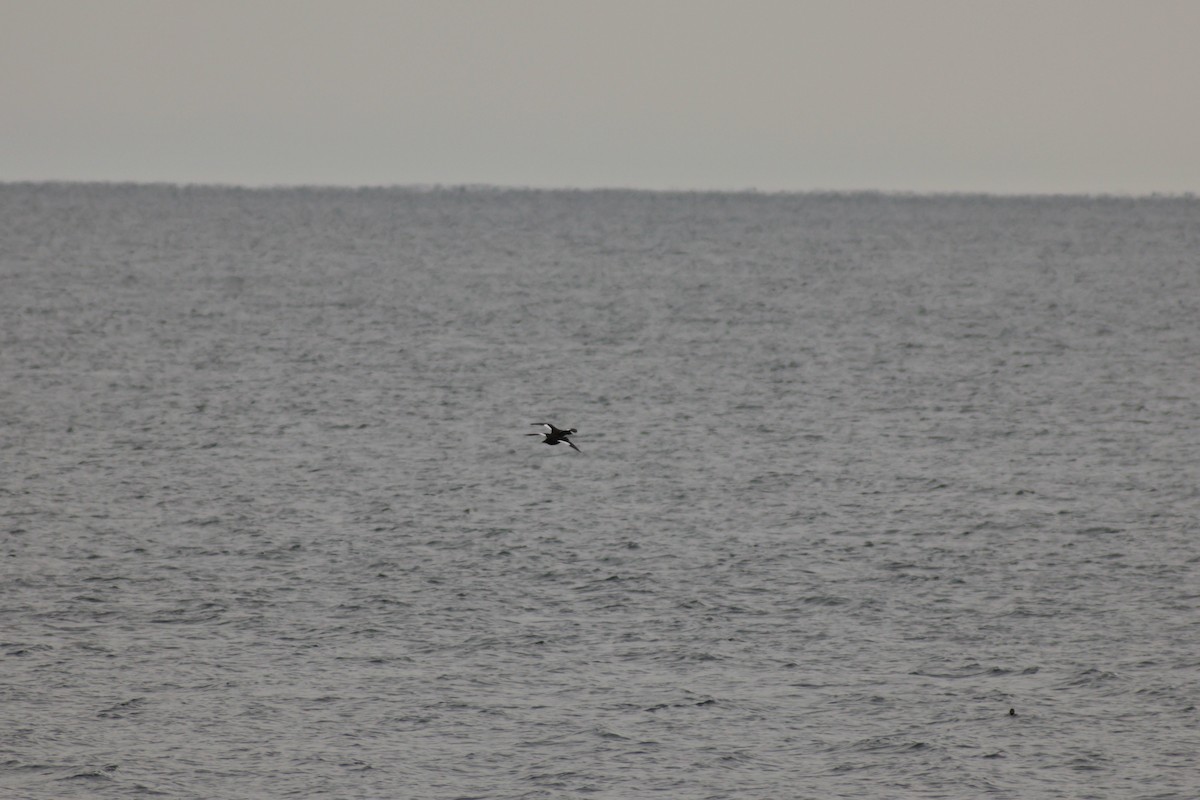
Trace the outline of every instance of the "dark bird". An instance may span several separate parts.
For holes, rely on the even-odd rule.
[[[558,428],[552,424],[548,423],[533,423],[534,426],[545,428],[543,432],[527,434],[529,436],[541,436],[543,444],[552,445],[556,445],[560,443],[565,443],[577,452],[582,452],[574,443],[569,440],[568,436],[578,433],[576,429],[572,428],[564,430]]]

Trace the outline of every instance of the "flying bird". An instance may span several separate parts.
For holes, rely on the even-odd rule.
[[[541,436],[543,444],[552,445],[556,445],[560,443],[565,443],[577,452],[582,452],[574,443],[569,440],[569,436],[578,432],[575,428],[565,429],[560,429],[549,423],[533,423],[534,426],[545,429],[539,433],[525,434],[528,436]]]

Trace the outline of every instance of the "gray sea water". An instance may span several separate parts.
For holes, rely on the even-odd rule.
[[[1200,203],[1196,198],[1023,198],[465,190],[346,190],[6,184],[0,200],[0,796],[25,800],[84,798],[1198,798],[1200,783]],[[542,420],[577,429],[578,453],[525,436]]]

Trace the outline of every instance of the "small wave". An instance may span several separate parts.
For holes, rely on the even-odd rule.
[[[98,717],[104,719],[119,719],[124,717],[137,715],[145,702],[144,698],[136,697],[129,700],[118,703],[97,713]]]
[[[55,779],[62,781],[101,781],[112,780],[113,773],[117,771],[119,767],[115,764],[109,764],[98,767],[76,770],[72,769],[67,771],[67,773]]]

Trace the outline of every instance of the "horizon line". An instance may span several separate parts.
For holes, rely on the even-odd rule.
[[[142,188],[219,189],[257,192],[306,190],[343,191],[471,192],[564,193],[619,193],[675,195],[798,196],[872,196],[896,198],[943,197],[969,198],[1032,199],[1072,198],[1083,199],[1172,199],[1193,200],[1198,197],[1195,191],[1159,191],[1137,192],[1103,191],[1034,191],[886,189],[870,188],[838,189],[821,188],[799,189],[763,189],[751,186],[739,188],[655,188],[613,185],[582,186],[554,185],[547,186],[477,182],[449,183],[366,183],[362,184],[302,182],[292,183],[238,183],[218,181],[129,180],[119,179],[0,179],[0,187],[21,186],[76,186]]]

